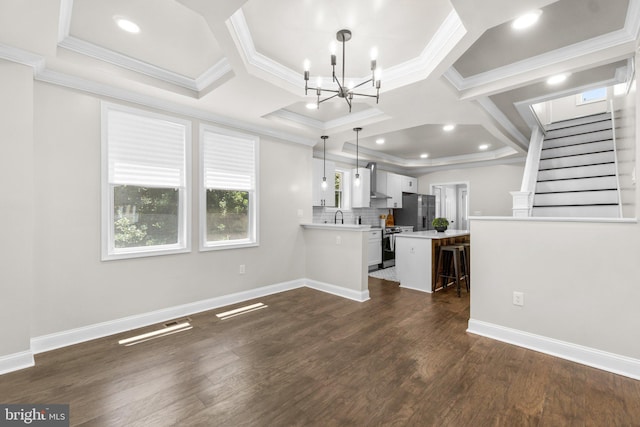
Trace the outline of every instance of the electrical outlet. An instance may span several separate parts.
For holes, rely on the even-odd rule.
[[[304,217],[303,216],[303,209],[298,209],[297,212],[297,216],[300,218]]]
[[[513,295],[513,304],[517,306],[524,306],[524,296],[523,292],[515,292],[514,290]]]
[[[336,243],[337,245],[341,245],[341,236],[336,236]]]
[[[243,264],[239,265],[239,274],[245,274],[245,266],[246,265]]]

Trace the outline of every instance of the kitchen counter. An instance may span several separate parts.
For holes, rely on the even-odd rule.
[[[353,224],[344,224],[322,223],[304,223],[300,225],[306,229],[313,229],[339,231],[369,231],[372,227],[371,225]]]
[[[421,231],[411,232],[405,232],[395,235],[396,239],[401,238],[409,238],[432,239],[444,239],[449,238],[469,235],[470,234],[469,230],[459,230],[451,229],[444,232],[438,232],[434,230]]]
[[[437,283],[436,270],[440,246],[470,242],[470,230],[453,230],[438,232],[434,230],[400,233],[395,235],[396,265],[396,271],[401,287],[408,288],[430,293],[436,290]]]

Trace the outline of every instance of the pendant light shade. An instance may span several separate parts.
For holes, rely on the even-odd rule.
[[[356,171],[354,184],[357,188],[360,184],[359,163],[359,132],[363,129],[361,127],[357,127],[352,129],[356,132]]]
[[[326,141],[329,137],[325,135],[324,135],[320,137],[323,141],[323,176],[321,186],[323,190],[326,190],[328,186],[326,176]]]

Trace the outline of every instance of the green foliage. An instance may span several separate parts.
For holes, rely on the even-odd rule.
[[[449,223],[447,219],[443,217],[438,217],[433,219],[432,224],[434,228],[447,227],[448,227]]]
[[[153,188],[123,185],[114,187],[114,247],[119,248],[161,245],[178,243],[178,222],[179,190],[171,188]]]
[[[249,193],[245,191],[219,190],[207,190],[206,197],[206,210],[207,241],[213,241],[243,239],[248,237],[249,223]]]

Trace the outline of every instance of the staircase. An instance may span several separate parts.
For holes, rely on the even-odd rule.
[[[541,155],[533,204],[532,217],[587,217],[610,218],[621,217],[616,160],[613,138],[613,127],[610,113],[603,113],[553,123],[547,126]]]

